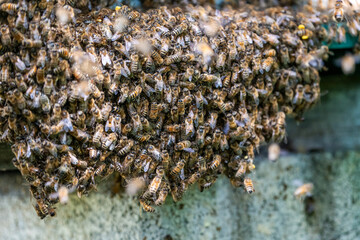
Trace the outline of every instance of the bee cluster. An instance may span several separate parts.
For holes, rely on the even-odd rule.
[[[305,13],[298,14],[288,9],[277,7],[258,12],[251,5],[241,9],[216,10],[209,7],[196,7],[189,5],[183,9],[162,7],[141,13],[124,5],[113,10],[105,8],[83,13],[69,1],[20,1],[16,3],[1,3],[0,8],[1,32],[1,90],[0,94],[1,118],[1,142],[12,143],[13,162],[28,182],[32,195],[36,201],[35,208],[41,218],[55,215],[54,203],[63,202],[67,192],[76,191],[79,197],[96,188],[96,181],[117,172],[128,185],[134,186],[144,211],[154,212],[153,205],[162,205],[169,194],[174,201],[179,201],[189,186],[197,182],[201,190],[211,187],[221,173],[226,175],[234,186],[243,187],[249,194],[255,190],[248,174],[254,170],[254,152],[263,143],[282,141],[285,135],[285,114],[301,118],[303,112],[318,101],[320,92],[318,71],[323,68],[323,61],[328,55],[328,48],[320,45],[324,38],[321,21],[311,22]]]

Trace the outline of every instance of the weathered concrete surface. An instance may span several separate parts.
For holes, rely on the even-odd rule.
[[[140,213],[138,203],[128,196],[110,198],[110,181],[100,184],[98,191],[81,200],[74,195],[66,206],[58,206],[58,217],[39,220],[32,207],[27,189],[18,173],[1,172],[0,177],[0,239],[133,239],[137,240],[164,239],[264,239],[353,240],[359,238],[360,230],[358,226],[360,219],[360,153],[350,152],[346,153],[306,155],[292,155],[281,158],[278,162],[272,163],[258,158],[257,170],[254,177],[256,192],[252,195],[245,194],[242,189],[233,189],[227,179],[220,179],[213,188],[201,193],[195,188],[189,190],[183,200],[175,204],[170,200],[153,214]],[[312,217],[305,214],[304,203],[292,196],[298,181],[314,183],[315,212]]]

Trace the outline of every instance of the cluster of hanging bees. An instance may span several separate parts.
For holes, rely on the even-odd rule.
[[[162,205],[168,196],[178,202],[190,186],[197,183],[201,190],[211,187],[221,173],[226,175],[234,187],[242,187],[249,193],[255,191],[249,174],[254,170],[254,153],[262,143],[279,142],[285,137],[285,115],[292,115],[300,120],[304,111],[316,103],[320,95],[318,71],[323,68],[323,60],[328,58],[328,48],[320,44],[328,38],[321,19],[310,12],[297,13],[285,8],[275,7],[261,11],[250,5],[240,9],[216,10],[210,7],[196,7],[189,5],[183,9],[162,7],[141,13],[124,5],[112,10],[105,8],[90,8],[90,1],[23,1],[0,3],[1,39],[1,87],[0,98],[1,142],[12,143],[13,162],[30,185],[30,191],[36,202],[34,208],[41,218],[55,215],[54,203],[65,201],[68,192],[76,191],[80,198],[95,189],[98,181],[116,172],[137,197],[145,211],[154,212],[154,205]]]

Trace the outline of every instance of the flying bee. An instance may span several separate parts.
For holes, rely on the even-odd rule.
[[[268,148],[268,159],[272,162],[274,162],[279,158],[281,150],[279,145],[275,143],[272,143]]]
[[[345,16],[344,15],[343,1],[341,0],[337,0],[335,1],[334,10],[333,19],[337,22],[341,22],[343,21]]]

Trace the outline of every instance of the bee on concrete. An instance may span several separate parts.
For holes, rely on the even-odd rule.
[[[312,183],[307,183],[305,184],[304,184],[300,186],[296,189],[294,193],[295,197],[300,198],[306,196],[311,196],[312,194],[312,193],[314,186]]]

